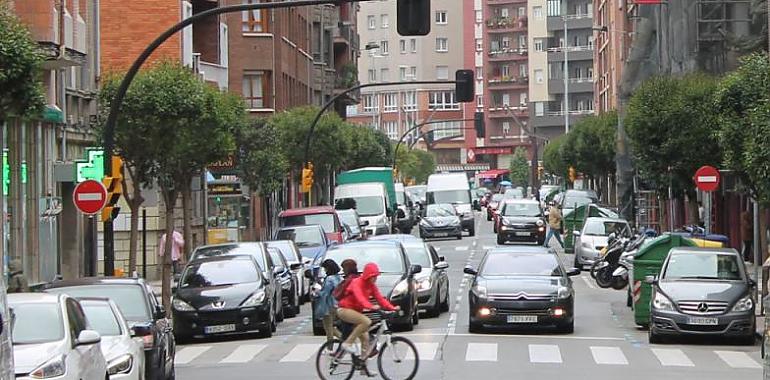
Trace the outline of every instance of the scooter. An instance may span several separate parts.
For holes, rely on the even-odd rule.
[[[620,290],[626,287],[629,282],[629,271],[632,266],[635,255],[639,248],[647,238],[647,234],[639,234],[634,240],[627,244],[624,251],[620,256],[617,266],[612,273],[611,287],[616,290]]]
[[[595,273],[595,279],[598,286],[602,288],[608,288],[613,286],[613,273],[618,268],[621,255],[625,252],[625,248],[629,241],[627,238],[617,238],[607,250],[605,256],[600,259],[592,268]]]

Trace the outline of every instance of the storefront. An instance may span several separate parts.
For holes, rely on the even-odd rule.
[[[214,244],[243,241],[247,236],[249,227],[251,223],[251,206],[248,190],[244,188],[235,172],[234,156],[229,159],[212,164],[208,167],[207,182],[207,208],[206,212],[207,220],[206,226],[207,230],[207,244]]]

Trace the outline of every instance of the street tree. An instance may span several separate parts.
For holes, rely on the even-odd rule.
[[[0,2],[0,88],[2,92],[0,99],[0,124],[12,117],[27,117],[37,115],[41,112],[45,104],[41,82],[41,68],[43,61],[43,56],[36,41],[32,37],[29,31],[11,11],[7,2]]]
[[[238,157],[236,165],[241,179],[251,190],[262,196],[266,196],[281,188],[289,170],[289,163],[280,145],[280,133],[273,124],[267,123],[266,119],[255,119],[253,122],[236,131],[235,135]]]
[[[564,160],[562,154],[562,147],[567,136],[562,135],[551,140],[545,147],[543,155],[544,165],[545,171],[553,175],[562,176],[566,175],[568,169],[568,165]]]
[[[407,158],[404,160],[409,163],[402,169],[400,169],[403,176],[414,180],[414,183],[425,183],[427,180],[429,175],[435,173],[436,163],[434,155],[430,152],[419,149],[411,149],[406,154]]]
[[[510,179],[515,186],[526,186],[528,182],[530,169],[529,163],[527,157],[527,153],[525,148],[516,148],[510,162],[509,168],[510,172]]]
[[[349,155],[345,163],[346,169],[353,169],[370,166],[382,167],[391,165],[392,162],[387,159],[392,156],[390,143],[383,146],[378,135],[382,133],[374,129],[363,126],[346,123],[345,128],[347,132],[350,143]]]

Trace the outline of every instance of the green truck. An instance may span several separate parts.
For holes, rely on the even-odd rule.
[[[389,167],[367,167],[339,173],[337,177],[337,181],[334,193],[334,208],[339,209],[355,208],[362,220],[367,225],[366,230],[369,235],[379,235],[391,233],[396,225],[397,205],[395,185],[393,179],[393,169]]]

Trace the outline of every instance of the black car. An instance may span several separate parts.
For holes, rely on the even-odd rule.
[[[509,241],[520,242],[534,242],[540,245],[544,244],[546,233],[546,224],[542,211],[538,202],[534,200],[517,199],[505,201],[501,207],[498,219],[499,224],[496,229],[497,235],[497,244],[502,245]]]
[[[136,336],[143,341],[145,353],[145,378],[149,380],[173,380],[175,376],[174,360],[176,344],[170,322],[166,317],[166,311],[158,302],[151,287],[143,279],[127,278],[106,278],[90,277],[75,280],[57,281],[46,285],[45,292],[59,294],[63,293],[78,298],[101,297],[107,296],[117,304],[132,329],[147,335]]]
[[[297,268],[292,270],[298,278],[299,282],[299,286],[300,302],[303,303],[307,301],[310,290],[311,282],[303,276],[305,270],[310,268],[312,262],[312,258],[303,257],[301,254],[299,249],[293,241],[287,240],[278,240],[266,242],[268,247],[278,249],[284,257],[291,268]],[[291,264],[293,264],[302,264],[298,267]]]
[[[280,323],[284,318],[284,313],[282,305],[282,288],[280,284],[280,280],[275,272],[275,264],[264,243],[260,242],[241,242],[202,246],[195,249],[191,256],[190,261],[208,257],[216,257],[226,255],[249,255],[253,257],[262,271],[262,276],[268,281],[267,288],[267,293],[273,301],[275,320]]]
[[[194,260],[189,263],[182,274],[177,291],[172,301],[174,330],[178,340],[185,341],[195,336],[211,336],[239,332],[248,332],[258,330],[265,337],[270,337],[276,328],[273,301],[269,296],[268,281],[251,255],[225,255]]]
[[[303,265],[300,263],[288,264],[285,258],[279,250],[272,247],[267,247],[274,265],[273,272],[279,280],[282,290],[282,305],[285,317],[294,317],[300,313],[300,286],[298,278],[294,271]]]
[[[360,271],[368,263],[374,263],[378,265],[381,273],[377,281],[377,285],[383,295],[389,299],[392,304],[400,306],[399,317],[392,322],[393,327],[409,331],[419,322],[417,289],[417,285],[414,276],[422,270],[421,265],[412,265],[401,243],[396,241],[368,241],[364,242],[353,242],[342,245],[331,247],[323,257],[318,257],[313,266],[317,266],[326,259],[331,259],[339,264],[346,259],[352,259],[356,261]],[[322,335],[324,331],[320,321],[317,321],[313,316],[313,330],[316,335]],[[321,282],[321,278],[317,278],[317,282]]]
[[[576,269],[565,271],[555,251],[549,248],[533,246],[512,246],[492,249],[485,254],[477,271],[470,267],[463,269],[465,273],[473,276],[469,293],[469,332],[474,333],[481,332],[485,326],[514,327],[541,326],[541,325],[554,326],[560,331],[570,333],[574,331],[574,291],[569,277],[581,273]]]

